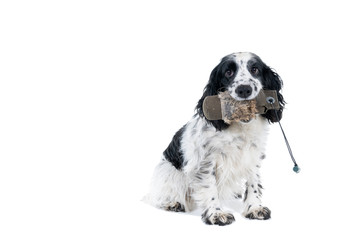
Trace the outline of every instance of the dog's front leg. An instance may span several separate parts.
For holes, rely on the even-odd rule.
[[[230,213],[224,212],[221,208],[218,193],[216,182],[215,164],[215,160],[208,158],[200,162],[198,169],[194,172],[192,185],[193,191],[193,195],[194,199],[197,203],[203,210],[202,216],[202,220],[207,224],[214,224],[222,226],[230,224],[235,220],[234,216]]]
[[[262,194],[262,190],[263,188],[260,182],[259,175],[260,174],[256,173],[255,177],[253,177],[247,181],[246,186],[245,197],[244,195],[245,208],[243,214],[246,218],[253,219],[266,220],[270,218],[271,216],[271,211],[266,207],[262,206],[261,198]]]

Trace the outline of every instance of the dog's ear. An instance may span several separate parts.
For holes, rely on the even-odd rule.
[[[213,125],[216,129],[216,130],[220,131],[225,129],[229,127],[228,123],[227,125],[223,120],[207,120],[205,116],[204,117],[203,106],[204,99],[208,96],[210,96],[217,95],[221,88],[221,73],[219,72],[221,67],[220,66],[221,63],[215,67],[212,71],[210,75],[209,81],[204,89],[203,95],[198,102],[196,107],[195,109],[197,113],[198,114],[202,117],[206,119],[206,121]]]
[[[264,114],[262,114],[262,116],[268,119],[271,123],[278,122],[282,117],[282,112],[284,108],[286,102],[285,102],[283,97],[280,91],[282,87],[282,81],[279,75],[270,68],[270,67],[266,66],[263,72],[263,80],[264,78],[263,86],[265,89],[272,90],[276,90],[280,108],[279,110],[269,110]],[[277,112],[277,117],[276,115]]]
[[[212,70],[208,83],[204,89],[204,93],[202,98],[204,98],[207,96],[217,95],[219,90],[221,87],[221,75],[219,71],[220,67],[220,64],[219,64]]]

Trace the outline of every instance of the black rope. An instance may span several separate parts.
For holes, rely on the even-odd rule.
[[[284,131],[280,122],[280,120],[276,110],[274,108],[275,115],[277,119],[277,123],[278,122],[282,132],[283,136],[285,140],[286,145],[288,149],[288,151],[292,160],[294,164],[293,171],[297,173],[301,172],[300,171],[300,169],[297,164],[292,152],[291,148]],[[266,101],[272,105],[273,105],[275,101],[275,99],[271,97],[268,97]]]

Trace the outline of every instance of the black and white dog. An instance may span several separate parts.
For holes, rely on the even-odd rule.
[[[261,162],[265,157],[265,145],[269,123],[277,121],[275,111],[280,119],[285,102],[280,92],[282,86],[282,82],[278,74],[273,71],[256,55],[251,53],[235,53],[224,57],[211,73],[209,81],[204,90],[203,94],[196,107],[196,113],[193,118],[178,131],[163,154],[160,164],[155,169],[150,192],[146,198],[151,204],[162,209],[178,212],[190,211],[197,206],[203,210],[202,219],[206,224],[228,225],[235,220],[232,214],[223,210],[223,200],[242,199],[244,203],[244,217],[251,219],[269,219],[271,212],[267,207],[263,206],[261,201],[262,189],[259,172]],[[261,89],[276,90],[281,108],[277,110],[270,110],[248,122],[233,123],[229,125],[222,120],[211,121],[206,119],[203,113],[202,106],[205,96],[217,95],[220,91],[228,91],[235,100],[249,100],[255,98]]]

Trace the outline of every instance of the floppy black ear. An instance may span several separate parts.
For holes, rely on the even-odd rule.
[[[211,124],[219,131],[223,130],[229,127],[228,123],[227,125],[223,120],[207,120],[205,116],[204,117],[203,106],[204,99],[208,96],[217,95],[222,88],[221,81],[221,73],[219,72],[220,66],[220,64],[214,68],[211,73],[210,76],[208,83],[204,89],[203,95],[200,100],[199,100],[195,109],[196,111],[200,116],[205,118],[207,122]]]
[[[279,75],[270,68],[266,66],[263,73],[263,78],[264,80],[263,85],[264,89],[272,90],[276,90],[280,108],[279,110],[269,110],[264,114],[262,114],[262,116],[268,119],[271,123],[278,122],[282,117],[282,112],[286,102],[285,102],[283,97],[280,91],[282,87],[282,81]],[[277,117],[276,115],[277,112]]]

